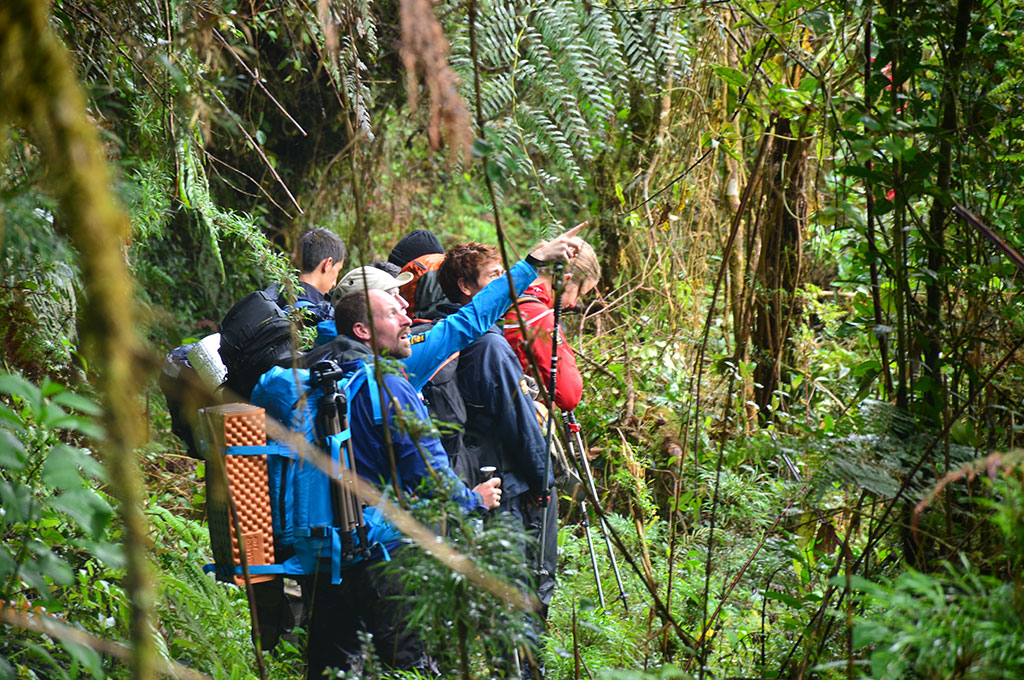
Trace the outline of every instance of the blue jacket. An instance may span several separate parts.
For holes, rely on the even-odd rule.
[[[333,306],[323,293],[307,282],[299,281],[299,288],[296,292],[297,296],[293,305],[288,299],[279,284],[274,284],[267,288],[266,292],[273,297],[280,308],[289,311],[293,308],[305,310],[307,320],[305,325],[319,325],[319,323],[328,323],[333,324],[334,312]]]
[[[356,472],[369,483],[385,486],[392,480],[390,451],[394,451],[395,468],[404,494],[423,493],[422,482],[435,474],[443,484],[444,491],[467,512],[483,508],[481,496],[460,482],[429,423],[425,408],[395,363],[381,360],[383,395],[379,392],[377,379],[364,380],[350,395],[349,424]],[[268,455],[270,491],[275,537],[283,546],[294,546],[296,559],[286,562],[286,573],[312,573],[317,570],[317,558],[336,554],[342,547],[340,533],[314,532],[325,527],[334,527],[337,520],[331,501],[331,480],[318,467],[300,462],[293,465],[294,455]],[[309,370],[275,367],[262,376],[252,395],[253,402],[311,443],[317,443],[315,406],[320,403],[324,388],[310,384]],[[399,544],[397,531],[372,507],[363,510],[369,531],[369,543],[380,542],[390,550]],[[340,358],[345,371],[353,374],[373,367],[374,356],[366,346],[350,340]],[[383,432],[385,423],[390,434],[391,448],[386,445]],[[332,440],[334,446],[343,446],[342,440]],[[379,398],[377,410],[373,405],[373,397]]]
[[[452,492],[452,497],[465,511],[486,510],[479,494],[467,487],[450,467],[448,459],[435,430],[430,426],[429,416],[415,389],[402,375],[396,372],[394,363],[390,366],[384,366],[382,403],[389,404],[383,414],[390,436],[395,466],[403,493],[418,494],[423,481],[431,477],[431,468]],[[357,472],[364,479],[379,486],[387,486],[392,484],[391,459],[381,426],[375,425],[370,389],[378,389],[377,385],[367,383],[358,390],[350,404],[350,426]],[[358,370],[364,360],[373,360],[368,356],[341,364],[343,370]],[[430,434],[422,435],[423,428],[429,428]]]
[[[544,483],[545,460],[547,455],[545,440],[532,399],[527,394],[523,372],[518,359],[501,331],[493,327],[459,353],[458,384],[467,408],[467,420],[465,438],[466,447],[477,454],[480,464],[496,466],[507,499],[529,491],[535,498],[544,495],[552,482]]]
[[[471,302],[437,323],[426,333],[411,337],[412,355],[403,361],[406,374],[415,391],[421,390],[436,369],[453,353],[460,351],[499,320],[514,300],[509,295],[507,278],[503,276],[491,282],[473,298]],[[333,320],[319,323],[317,345],[322,345],[307,355],[306,365],[312,365],[317,359],[338,355],[338,348],[332,346],[337,340],[336,329]],[[523,259],[509,269],[517,297],[537,278],[537,270]]]

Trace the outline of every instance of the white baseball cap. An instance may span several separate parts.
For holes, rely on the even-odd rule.
[[[396,289],[412,280],[413,276],[412,272],[402,272],[396,277],[392,276],[386,272],[370,265],[366,265],[350,271],[343,276],[332,293],[332,300],[336,301],[350,293],[361,290],[377,289],[387,291]]]

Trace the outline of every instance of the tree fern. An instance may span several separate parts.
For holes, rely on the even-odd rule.
[[[891,404],[869,400],[862,405],[860,419],[869,426],[861,433],[818,441],[815,446],[822,459],[822,466],[814,481],[819,498],[836,483],[865,491],[878,498],[890,498],[895,495],[909,472],[934,438],[935,433],[923,431],[913,418],[896,410]],[[908,486],[907,500],[919,498],[937,480],[931,465],[925,465]],[[970,447],[952,444],[948,447],[951,465],[959,465],[975,459],[975,451]]]
[[[222,281],[226,275],[220,249],[221,238],[233,237],[247,244],[245,255],[249,262],[259,267],[278,281],[283,281],[291,272],[286,258],[272,246],[251,216],[224,209],[215,203],[211,196],[209,184],[200,155],[201,146],[198,139],[190,139],[190,133],[182,133],[178,139],[177,155],[180,168],[178,192],[182,205],[196,215],[196,220],[202,229],[211,252],[216,262]]]
[[[629,108],[631,93],[640,92],[645,96],[658,97],[670,70],[682,71],[677,53],[684,46],[670,12],[632,12],[618,5],[596,6],[570,0],[515,2],[508,0],[482,1],[477,25],[478,51],[476,56],[481,77],[480,107],[488,129],[488,140],[499,165],[509,170],[506,179],[513,185],[524,183],[555,223],[555,191],[585,188],[593,162],[608,145],[620,120],[618,112]],[[462,25],[453,40],[453,66],[461,73],[464,83],[472,83],[473,67],[467,29]]]

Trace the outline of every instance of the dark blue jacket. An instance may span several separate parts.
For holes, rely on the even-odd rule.
[[[466,447],[477,454],[480,465],[495,465],[507,499],[529,491],[535,498],[545,495],[547,486],[544,482],[546,447],[533,402],[527,393],[520,364],[510,345],[497,327],[493,327],[459,353],[458,384],[467,408]]]
[[[334,310],[329,299],[311,284],[299,280],[299,289],[295,291],[297,295],[294,305],[288,300],[284,292],[277,283],[267,288],[266,292],[274,298],[279,307],[287,311],[293,307],[306,310],[308,321],[307,325],[315,325],[321,322],[328,321],[333,322]]]
[[[485,510],[480,495],[465,485],[450,467],[448,458],[433,427],[426,409],[413,387],[398,370],[398,363],[386,362],[383,375],[383,393],[381,403],[388,405],[383,413],[390,437],[396,470],[404,493],[418,493],[423,481],[431,476],[431,469],[453,490],[452,496],[466,511]],[[375,424],[370,390],[378,388],[368,383],[358,390],[350,405],[352,441],[358,475],[379,486],[390,486],[392,482],[391,455],[381,427]],[[363,361],[374,361],[367,349],[367,356],[342,364],[341,369],[357,370]]]

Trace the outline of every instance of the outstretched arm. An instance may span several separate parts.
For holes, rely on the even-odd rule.
[[[505,277],[492,281],[456,313],[438,322],[425,334],[420,342],[413,342],[411,356],[403,361],[410,382],[417,391],[423,387],[437,368],[453,353],[461,350],[498,321],[515,298],[509,295],[509,278],[516,296],[521,294],[537,276],[537,270],[532,263],[538,264],[573,258],[579,251],[581,241],[576,235],[585,226],[584,222],[552,240],[541,244],[532,251],[526,260],[518,262],[510,268]]]

